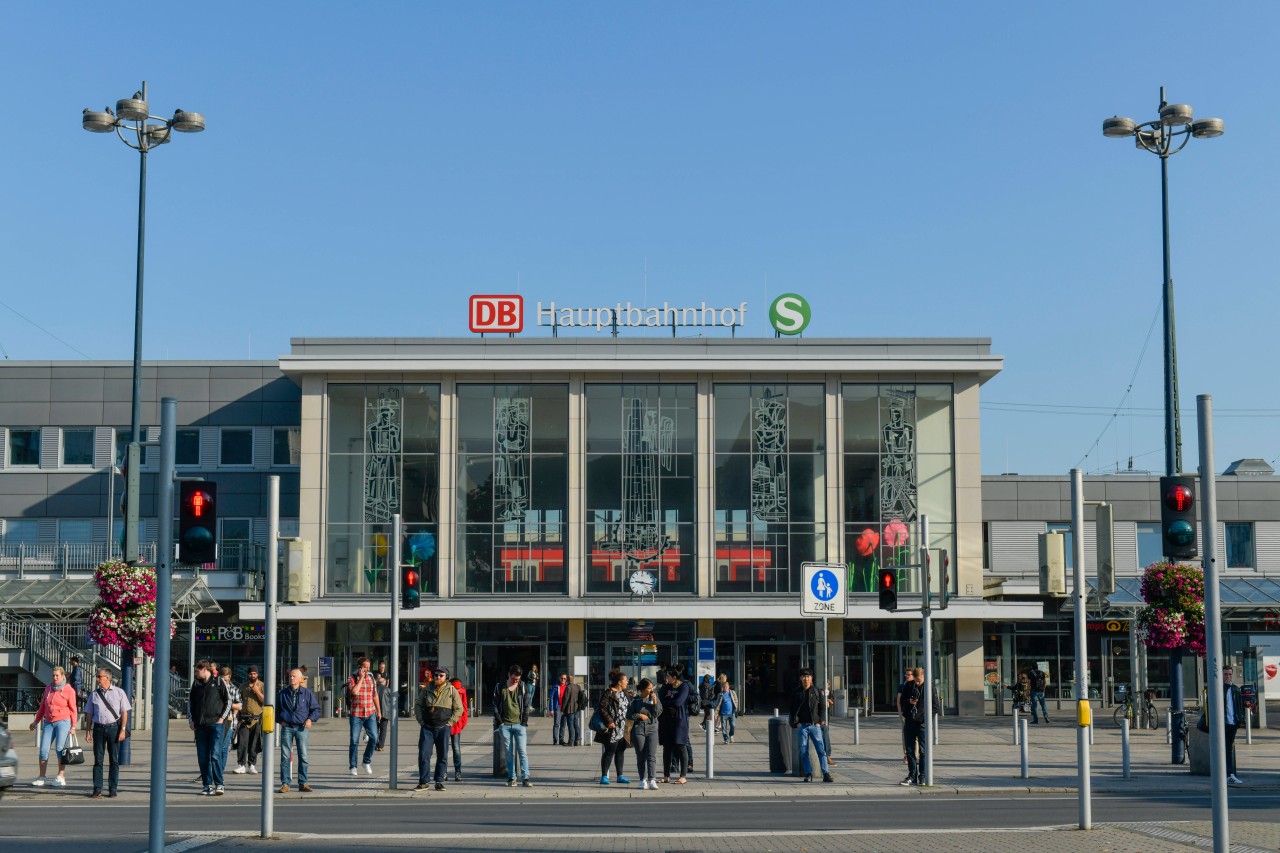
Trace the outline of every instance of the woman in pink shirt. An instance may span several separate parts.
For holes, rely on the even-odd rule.
[[[41,732],[39,755],[40,765],[40,775],[31,783],[35,786],[47,785],[46,775],[50,746],[54,746],[58,759],[58,774],[52,784],[61,787],[66,785],[64,774],[65,767],[61,758],[73,721],[77,719],[78,713],[75,690],[68,685],[65,670],[61,667],[55,667],[52,674],[52,681],[45,689],[34,721],[30,727],[33,731],[41,721],[45,724]]]

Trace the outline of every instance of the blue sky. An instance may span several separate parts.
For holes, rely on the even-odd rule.
[[[1280,375],[1275,366],[1276,273],[1267,249],[1277,229],[1277,8],[1274,4],[542,4],[310,3],[138,6],[9,3],[0,14],[0,70],[10,82],[9,130],[0,142],[0,346],[11,360],[131,357],[138,158],[115,139],[79,129],[80,108],[113,104],[148,80],[155,114],[182,108],[207,114],[208,132],[180,138],[149,157],[145,358],[275,358],[298,336],[465,336],[467,294],[520,291],[528,299],[586,306],[617,301],[750,303],[748,334],[768,335],[767,303],[780,292],[804,293],[815,309],[808,336],[990,336],[1007,369],[984,388],[983,472],[1046,473],[1163,467],[1160,331],[1160,245],[1159,160],[1099,133],[1105,116],[1155,117],[1159,89],[1228,124],[1224,138],[1195,141],[1169,164],[1186,468],[1196,466],[1195,395],[1215,395],[1218,468],[1239,456],[1280,457]]]

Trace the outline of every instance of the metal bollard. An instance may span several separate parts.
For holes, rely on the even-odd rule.
[[[942,717],[942,713],[935,713],[933,716],[932,739],[932,745],[936,747],[939,743],[939,728],[938,723]]]
[[[1020,736],[1019,740],[1020,750],[1021,778],[1025,779],[1029,778],[1029,760],[1027,730],[1027,722],[1024,717],[1020,722]]]
[[[776,717],[780,716],[779,709],[775,707],[773,710],[773,716]]]
[[[862,708],[854,708],[854,745],[856,746],[860,745],[860,721],[862,712]]]
[[[1245,711],[1246,721],[1246,745],[1252,745],[1252,710],[1246,707]]]
[[[1091,724],[1087,727],[1088,731],[1088,742],[1090,746],[1094,746],[1094,736],[1095,726]]]
[[[1012,714],[1014,737],[1013,741],[1014,745],[1018,745],[1020,741],[1019,715],[1016,705],[1013,709]]]
[[[1171,710],[1166,710],[1166,717],[1165,734],[1167,744],[1172,744],[1172,722],[1173,718]]]
[[[1131,762],[1130,725],[1129,720],[1126,718],[1122,720],[1122,758],[1123,778],[1127,780],[1131,778]]]

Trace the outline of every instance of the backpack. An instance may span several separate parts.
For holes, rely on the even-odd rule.
[[[1045,692],[1046,680],[1044,672],[1037,668],[1032,671],[1030,678],[1031,688],[1032,692]]]

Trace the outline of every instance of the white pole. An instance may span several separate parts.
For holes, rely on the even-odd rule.
[[[403,533],[401,516],[397,513],[393,515],[393,538],[391,550],[392,564],[389,571],[391,596],[391,645],[389,673],[392,685],[393,706],[389,714],[386,708],[382,709],[389,726],[388,737],[390,744],[389,786],[391,790],[398,790],[398,736],[399,662],[401,599],[400,581],[402,556],[402,539]]]
[[[1205,596],[1205,630],[1209,710],[1212,820],[1214,853],[1226,853],[1230,850],[1226,768],[1227,759],[1225,737],[1225,692],[1222,679],[1223,655],[1219,567],[1217,563],[1217,533],[1216,484],[1213,449],[1212,396],[1197,395],[1203,532],[1204,536],[1203,561]]]
[[[1086,603],[1087,590],[1084,573],[1083,488],[1083,474],[1080,468],[1071,469],[1072,536],[1073,570],[1075,682],[1076,686],[1079,829],[1091,829],[1091,787],[1089,741],[1090,735],[1080,723],[1084,717],[1091,719],[1088,694],[1086,636]]]
[[[279,684],[277,669],[277,606],[279,515],[279,475],[270,475],[268,483],[269,500],[264,607],[266,620],[264,705],[274,718],[274,703]],[[274,806],[274,767],[275,747],[279,723],[277,719],[271,733],[262,732],[263,748],[260,760],[262,765],[261,780],[261,838],[271,838],[273,834]]]
[[[1123,778],[1127,780],[1131,778],[1131,757],[1130,726],[1128,718],[1126,717],[1122,719],[1122,758]]]
[[[1019,740],[1020,754],[1020,758],[1021,778],[1025,779],[1029,778],[1029,754],[1027,732],[1027,720],[1023,717],[1019,722],[1020,726],[1021,736]]]

